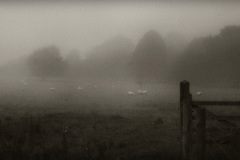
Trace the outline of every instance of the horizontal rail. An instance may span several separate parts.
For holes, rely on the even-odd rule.
[[[240,106],[240,101],[192,101],[193,105],[221,105],[236,106]]]
[[[212,115],[212,118],[209,119],[222,120],[226,120],[224,119],[231,120],[240,120],[240,116],[226,116]],[[196,120],[196,116],[194,114],[192,117],[193,120]]]

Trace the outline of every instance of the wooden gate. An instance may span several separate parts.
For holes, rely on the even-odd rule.
[[[206,160],[206,110],[202,106],[206,107],[208,106],[219,105],[230,106],[228,105],[236,106],[240,106],[240,101],[194,101],[192,100],[192,96],[190,92],[190,83],[187,81],[184,81],[180,82],[180,121],[181,139],[182,137],[181,146],[181,156],[182,160],[190,160],[191,158],[193,142],[193,137],[192,137],[194,129],[196,132],[196,159],[199,160]],[[195,120],[195,127],[193,124],[193,120]]]

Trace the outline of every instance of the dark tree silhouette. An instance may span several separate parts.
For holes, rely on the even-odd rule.
[[[145,79],[160,78],[161,76],[161,71],[163,68],[163,64],[165,63],[166,53],[166,49],[165,44],[162,38],[157,31],[152,30],[148,32],[147,32],[139,42],[135,49],[133,53],[132,58],[129,64],[130,68],[140,84],[143,82],[141,81]]]
[[[212,36],[205,37],[196,39],[190,43],[188,48],[184,53],[174,65],[173,67],[175,68],[173,74],[174,79],[178,80],[187,79],[195,83],[200,83],[198,84],[207,83],[213,83],[217,84],[217,83],[221,84],[222,83],[236,85],[234,84],[239,84],[240,80],[239,68],[240,68],[240,26],[227,26],[221,30],[219,34]]]
[[[47,77],[54,77],[63,75],[64,71],[65,71],[66,65],[61,56],[60,57],[60,52],[58,48],[55,46],[48,46],[50,47],[43,48],[36,51],[31,55],[30,56],[28,60],[28,65],[32,74],[41,78],[44,79]]]

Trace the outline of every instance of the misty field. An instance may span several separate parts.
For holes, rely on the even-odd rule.
[[[79,80],[67,79],[50,79],[43,81],[37,79],[1,78],[0,89],[0,94],[1,138],[1,159],[114,159],[118,160],[123,159],[179,159],[181,143],[179,125],[179,88],[178,84],[147,84],[140,86],[133,81],[125,80],[97,80],[83,79]],[[191,91],[193,94],[193,99],[200,100],[238,100],[240,96],[240,90],[232,88],[208,88],[193,86]],[[240,109],[235,107],[227,110],[220,107],[210,107],[209,110],[219,115],[240,115]],[[147,91],[146,95],[137,94],[134,96],[127,95],[127,91],[137,92],[140,88]],[[213,121],[209,121],[208,126],[215,127],[221,125]],[[213,146],[212,153],[216,150],[215,156],[219,159],[218,152]],[[201,91],[202,95],[198,96],[194,93]],[[232,149],[231,156],[237,151]],[[228,153],[228,150],[222,146],[222,149]],[[234,123],[239,126],[239,121],[235,121]],[[239,147],[239,143],[235,145]]]

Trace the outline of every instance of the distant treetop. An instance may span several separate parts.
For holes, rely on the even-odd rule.
[[[33,75],[43,78],[43,79],[47,77],[59,76],[63,74],[64,71],[66,66],[65,63],[60,55],[60,49],[55,46],[49,46],[41,49],[39,49],[29,56],[28,61],[28,65],[30,70]]]
[[[132,72],[138,77],[145,78],[158,77],[160,76],[160,72],[162,69],[165,62],[166,56],[166,49],[165,44],[162,38],[158,32],[154,30],[149,30],[151,31],[146,32],[143,37],[139,42],[136,47],[134,51],[131,59],[129,65],[131,69]]]

